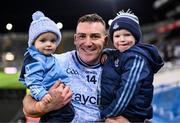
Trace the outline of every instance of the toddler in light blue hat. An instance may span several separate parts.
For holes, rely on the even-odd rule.
[[[24,62],[23,63],[21,73],[19,79],[19,81],[23,83],[30,91],[31,96],[37,100],[37,101],[41,101],[45,104],[49,104],[52,100],[52,96],[48,91],[51,86],[58,80],[62,81],[62,79],[64,83],[69,82],[68,76],[67,75],[60,67],[56,59],[53,55],[53,54],[60,43],[61,39],[61,35],[60,31],[57,26],[56,23],[49,18],[44,15],[41,11],[36,11],[32,16],[33,21],[30,25],[29,32],[28,46],[27,51],[25,54]],[[41,122],[71,122],[74,116],[74,112],[73,108],[71,104],[69,104],[64,107],[63,108],[46,114],[41,117]]]
[[[30,25],[29,31],[29,35],[28,46],[30,47],[34,42],[37,37],[41,34],[46,32],[50,32],[54,33],[57,37],[56,41],[56,45],[60,45],[59,44],[61,40],[61,35],[60,31],[55,22],[50,19],[51,18],[45,17],[45,15],[40,11],[35,11],[37,12],[33,13],[32,18],[33,20]]]

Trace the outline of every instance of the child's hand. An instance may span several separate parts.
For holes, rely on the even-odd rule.
[[[50,94],[46,94],[42,99],[43,103],[46,104],[50,103],[52,100],[52,98]]]
[[[102,54],[101,58],[101,62],[103,65],[106,61],[108,56],[106,56],[108,55],[104,53],[105,54]]]

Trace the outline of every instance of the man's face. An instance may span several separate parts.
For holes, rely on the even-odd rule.
[[[107,35],[104,33],[106,32],[105,28],[103,24],[99,22],[82,22],[77,25],[76,34],[74,36],[74,43],[76,47],[77,51],[78,54],[82,61],[86,63],[91,65],[99,63],[100,57],[101,54],[104,46],[107,41]]]

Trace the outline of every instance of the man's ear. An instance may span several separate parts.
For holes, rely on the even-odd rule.
[[[76,45],[77,41],[77,36],[78,35],[74,34],[74,45]]]
[[[105,37],[105,46],[107,46],[108,45],[109,37],[107,34]]]

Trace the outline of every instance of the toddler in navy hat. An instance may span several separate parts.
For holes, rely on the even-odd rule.
[[[116,48],[120,50],[122,52],[133,46],[134,44],[138,43],[141,39],[142,35],[139,23],[139,20],[137,16],[128,9],[127,12],[124,12],[124,10],[120,11],[117,15],[113,20],[109,28],[109,34],[110,38],[112,41],[115,47]],[[126,32],[130,34],[131,35],[127,36],[124,34],[121,36],[120,33],[122,32]],[[114,35],[116,35],[123,37],[124,37],[124,39],[120,41],[120,39],[123,39],[116,36]],[[123,43],[122,44],[123,46],[122,48],[119,42],[119,44],[118,46],[117,41]],[[128,38],[133,38],[133,40],[125,40]],[[126,48],[125,46],[126,43]]]
[[[61,35],[60,31],[57,26],[56,23],[49,18],[44,15],[41,11],[36,11],[32,16],[33,21],[30,25],[29,32],[28,46],[27,51],[25,54],[24,62],[23,63],[21,73],[19,79],[19,81],[23,83],[30,91],[31,96],[37,100],[37,101],[41,101],[42,103],[47,104],[51,102],[52,100],[52,96],[48,91],[53,84],[58,80],[67,80],[63,83],[69,82],[68,76],[67,75],[61,68],[53,54],[58,46],[61,40]],[[46,114],[41,117],[41,122],[71,122],[74,116],[74,112],[73,108],[71,104],[68,104],[63,108]],[[35,104],[35,110],[36,108],[38,112],[42,113],[37,107]]]
[[[141,32],[138,17],[129,10],[127,11],[120,11],[117,15],[113,20],[110,26],[109,31],[110,37],[113,43],[113,44],[116,49],[106,50],[105,49],[103,57],[105,56],[106,60],[100,60],[104,61],[101,79],[101,101],[100,99],[101,118],[104,119],[118,116],[119,121],[136,122],[140,123],[152,118],[153,110],[151,105],[153,96],[153,82],[154,74],[159,71],[159,70],[164,64],[163,60],[155,46],[148,44],[143,44],[139,42],[141,39]]]
[[[140,28],[139,21],[138,17],[131,12],[129,8],[126,13],[125,11],[124,13],[124,10],[123,10],[118,13],[117,14],[117,15],[113,20],[110,26],[109,31],[110,38],[113,42],[113,35],[116,30],[125,29],[131,32],[131,33],[135,38],[137,43],[138,42],[139,42],[142,36],[141,30]]]

